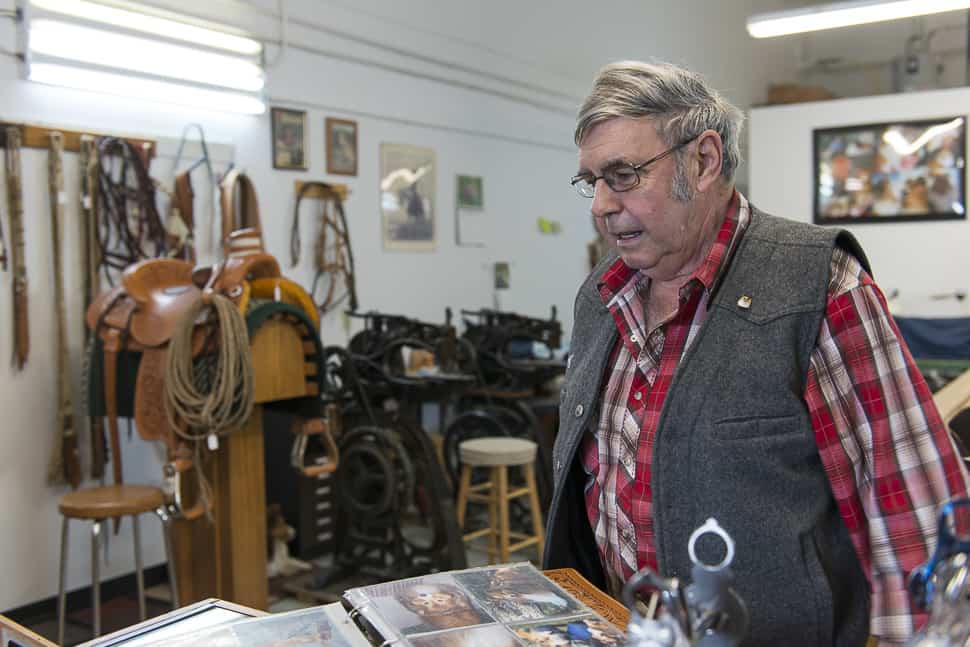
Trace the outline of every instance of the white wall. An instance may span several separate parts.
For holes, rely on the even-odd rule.
[[[573,294],[586,273],[585,243],[593,237],[587,206],[566,184],[576,167],[572,141],[573,113],[596,68],[611,59],[658,57],[690,63],[745,108],[762,96],[765,78],[785,73],[784,46],[752,42],[742,30],[745,14],[778,7],[780,0],[750,0],[712,5],[702,0],[647,5],[631,0],[615,4],[592,24],[587,2],[547,3],[524,13],[519,2],[474,3],[412,3],[406,16],[400,3],[352,3],[291,0],[287,38],[292,45],[269,71],[268,94],[272,104],[308,110],[310,170],[302,173],[271,169],[269,118],[208,113],[35,85],[20,80],[16,62],[0,53],[0,120],[161,138],[169,147],[187,123],[201,122],[210,141],[223,144],[256,183],[269,250],[288,260],[294,179],[320,179],[348,183],[351,192],[346,208],[357,267],[360,306],[442,322],[445,307],[472,308],[493,305],[491,263],[509,261],[512,287],[501,294],[501,307],[533,316],[546,316],[554,303],[569,335]],[[55,423],[50,394],[55,384],[49,297],[49,249],[43,151],[25,152],[31,172],[26,189],[33,348],[26,372],[16,373],[0,360],[0,510],[12,529],[0,538],[0,562],[4,567],[0,611],[55,595],[59,531],[57,500],[66,490],[50,488],[43,481]],[[378,190],[378,154],[380,142],[415,144],[436,150],[436,249],[428,253],[386,252],[381,247]],[[213,1],[153,0],[147,3],[224,21],[271,41],[282,37],[271,0]],[[454,242],[455,174],[483,176],[488,245],[481,248],[457,247]],[[355,119],[359,128],[359,175],[353,178],[325,177],[322,124],[326,115]],[[159,456],[136,437],[124,443],[125,476],[130,483],[158,481]],[[69,590],[89,582],[89,550],[77,523],[71,544]],[[129,526],[111,540],[110,562],[101,570],[105,579],[132,571]],[[143,536],[146,566],[163,561],[156,522],[146,520]],[[289,274],[309,286],[312,237],[310,218],[304,218],[302,264]],[[338,314],[325,319],[322,333],[325,343],[342,344],[352,332]],[[81,373],[80,308],[72,308],[72,370],[76,379]],[[0,359],[11,356],[10,316],[0,316]],[[0,50],[16,49],[14,25],[0,19]],[[536,228],[538,216],[561,222],[562,234],[543,237]],[[0,274],[0,313],[10,312],[9,276]],[[153,170],[158,180],[170,181],[167,161]],[[76,183],[75,159],[69,156],[67,182]],[[197,214],[204,213],[202,189],[197,191]],[[700,20],[702,11],[717,20]]]
[[[970,105],[970,88],[840,100],[781,107],[758,108],[752,111],[750,122],[750,198],[756,206],[771,213],[811,223],[813,203],[812,129],[889,121],[922,119],[961,115],[966,116]],[[967,289],[970,285],[970,220],[952,221],[858,224],[845,227],[857,237],[869,257],[876,281],[886,294],[899,289],[899,312],[915,316],[969,315],[967,305],[930,300],[929,295]]]
[[[926,48],[930,53],[933,64],[941,66],[936,85],[927,87],[945,88],[966,85],[966,65],[967,15],[965,11],[953,11],[919,18],[878,23],[848,28],[817,32],[787,38],[797,52],[801,81],[824,86],[840,97],[847,97],[882,94],[896,91],[894,76],[894,60],[907,53],[907,41],[912,38],[926,37],[929,43],[913,44],[916,49]]]

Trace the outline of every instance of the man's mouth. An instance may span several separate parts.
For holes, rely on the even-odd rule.
[[[621,232],[614,234],[616,238],[618,245],[622,245],[638,240],[642,234],[642,230],[631,231]]]

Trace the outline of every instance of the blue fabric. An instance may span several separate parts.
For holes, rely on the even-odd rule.
[[[919,359],[970,359],[970,317],[946,318],[930,318],[894,317],[899,329],[914,358]]]

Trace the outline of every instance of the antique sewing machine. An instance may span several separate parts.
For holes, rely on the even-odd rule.
[[[513,313],[487,309],[473,311],[461,310],[465,329],[462,338],[476,348],[484,382],[488,388],[513,391],[522,390],[534,390],[565,371],[565,361],[553,357],[553,352],[561,347],[562,328],[554,305],[549,319],[540,319]]]

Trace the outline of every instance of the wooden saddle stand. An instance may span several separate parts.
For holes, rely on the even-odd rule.
[[[183,419],[173,419],[165,398],[172,396],[173,338],[192,317],[191,356],[187,361],[197,364],[218,351],[251,353],[254,388],[248,397],[257,403],[296,398],[310,398],[317,404],[316,415],[294,425],[293,465],[309,477],[337,469],[337,449],[331,431],[338,423],[329,409],[325,417],[319,398],[323,373],[318,311],[304,288],[282,276],[278,261],[264,250],[254,187],[248,177],[233,170],[220,183],[224,261],[210,267],[194,268],[189,261],[167,258],[140,261],[123,270],[121,284],[99,295],[88,308],[85,322],[96,334],[102,350],[100,365],[103,407],[92,406],[95,415],[103,411],[108,420],[114,483],[123,483],[118,417],[133,417],[140,438],[163,443],[167,457],[163,471],[174,517],[183,521],[175,523],[175,560],[182,604],[213,595],[254,606],[265,606],[265,500],[260,412],[255,410],[235,433],[228,435],[223,451],[213,451],[204,462],[199,440],[213,434],[209,429],[188,429]],[[225,325],[208,305],[218,298],[227,299],[247,322],[248,338],[242,348],[218,348],[227,338],[218,328]],[[328,460],[307,466],[305,454],[310,436],[319,437]],[[208,514],[214,519],[213,529],[184,524]],[[92,369],[92,392],[98,385],[96,370]],[[213,483],[210,498],[206,482]]]

